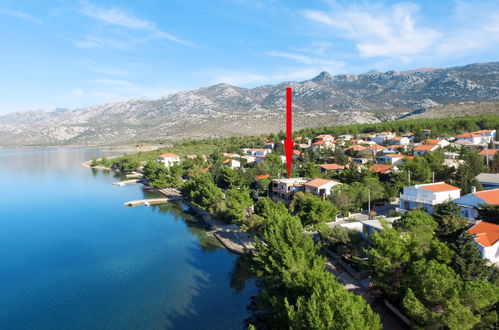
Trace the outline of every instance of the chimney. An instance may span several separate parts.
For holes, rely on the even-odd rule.
[[[476,191],[477,191],[475,186],[472,186],[471,189],[471,193],[476,193]]]

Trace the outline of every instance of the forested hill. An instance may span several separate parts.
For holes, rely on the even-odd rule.
[[[431,112],[431,116],[438,117],[441,111],[446,117],[466,114],[499,113],[499,61],[443,69],[379,72],[373,71],[363,74],[348,74],[334,75],[324,72],[312,79],[300,82],[288,82],[249,89],[223,84],[181,92],[155,100],[133,100],[73,110],[60,110],[51,112],[37,111],[13,113],[0,117],[0,145],[105,145],[125,143],[133,141],[165,139],[172,140],[240,135],[252,135],[284,129],[284,95],[286,87],[292,87],[294,95],[294,127],[300,128],[353,123],[374,123],[414,116],[423,116]]]

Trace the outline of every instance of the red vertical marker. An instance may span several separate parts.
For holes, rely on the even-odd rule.
[[[286,157],[286,162],[288,178],[290,178],[291,174],[292,161],[293,155],[294,143],[292,137],[292,88],[286,88],[286,138],[284,142],[285,153]]]

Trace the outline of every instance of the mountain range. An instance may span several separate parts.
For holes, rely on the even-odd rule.
[[[332,75],[324,71],[312,79],[299,82],[288,82],[251,88],[244,88],[222,84],[180,92],[154,100],[137,99],[71,110],[59,109],[52,111],[31,111],[10,113],[0,117],[0,146],[26,145],[46,146],[51,145],[112,145],[143,141],[191,139],[239,135],[253,135],[283,130],[285,125],[285,87],[293,87],[294,128],[337,125],[351,123],[368,123],[423,116],[427,112],[437,117],[440,108],[445,109],[445,116],[463,114],[469,109],[476,112],[479,103],[480,112],[499,113],[499,74],[499,62],[469,64],[465,66],[446,68],[428,68],[399,72],[392,71],[384,72],[372,71],[362,74],[346,74]],[[459,107],[448,110],[451,104],[467,105]],[[488,102],[485,107],[481,102]]]

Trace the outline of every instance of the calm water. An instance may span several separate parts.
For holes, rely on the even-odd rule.
[[[83,168],[78,164],[95,156],[100,157],[103,151],[86,149],[46,150],[0,150],[0,329],[241,329],[248,314],[246,307],[256,291],[253,279],[245,280],[247,275],[237,256],[222,248],[214,238],[207,235],[195,218],[184,212],[185,206],[168,204],[148,208],[143,206],[132,208],[122,206],[125,201],[149,197],[139,185],[116,187],[110,184],[119,179],[110,174]]]

